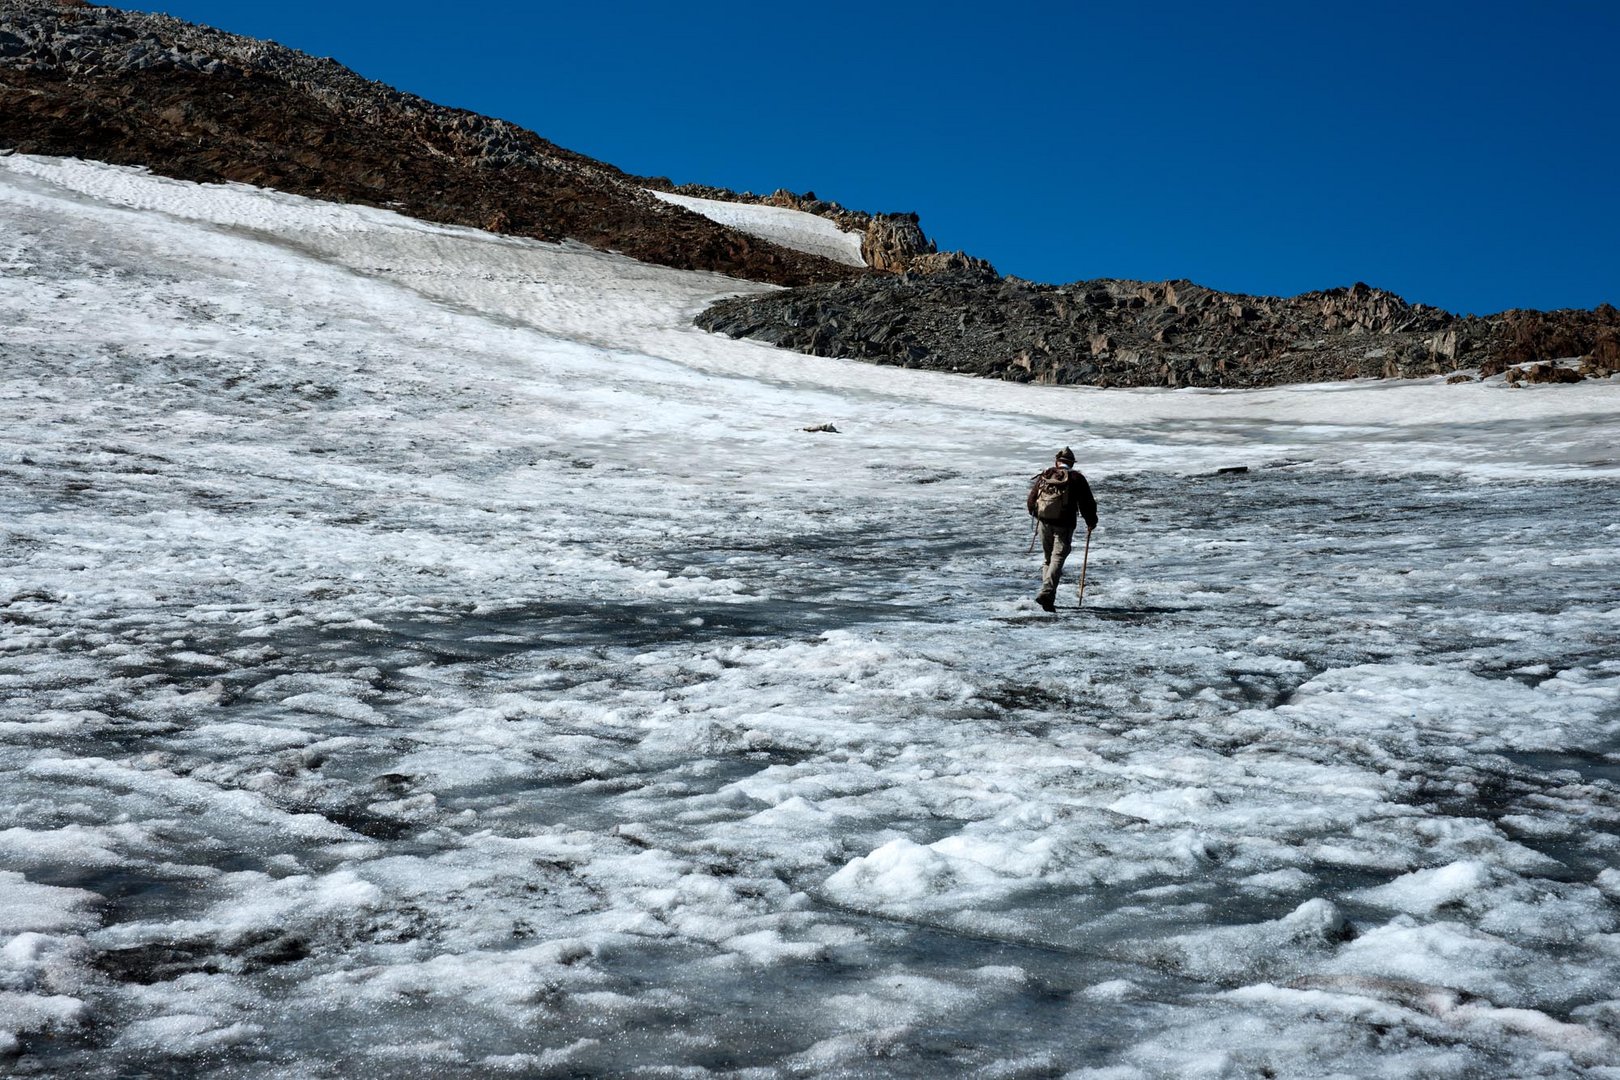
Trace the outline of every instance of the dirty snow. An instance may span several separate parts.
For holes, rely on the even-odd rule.
[[[1609,1076],[1620,1075],[1620,460],[1613,451],[1620,383],[1525,388],[1375,382],[1245,393],[1096,391],[1016,386],[798,356],[696,332],[689,317],[714,297],[763,287],[239,187],[199,187],[105,166],[16,156],[0,159],[0,979],[0,1068],[21,1075],[394,1075]],[[1084,611],[1035,609],[1022,485],[1064,443],[1079,453],[1101,503]]]

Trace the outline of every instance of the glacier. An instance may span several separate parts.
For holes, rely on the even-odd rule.
[[[16,1074],[809,1076],[1620,1076],[1620,381],[1547,388],[1376,381],[1254,391],[1116,391],[1015,385],[791,354],[698,332],[690,318],[716,298],[769,287],[238,186],[198,186],[95,163],[11,155],[0,162],[0,1066]],[[1035,609],[1023,487],[1063,444],[1073,445],[1101,504],[1083,610],[1068,583],[1057,618]],[[761,211],[770,236],[821,235]]]

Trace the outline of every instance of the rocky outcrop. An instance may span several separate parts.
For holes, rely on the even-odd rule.
[[[759,340],[803,352],[1030,382],[1126,386],[1251,387],[1365,377],[1419,377],[1475,369],[1489,376],[1527,359],[1589,358],[1584,368],[1552,365],[1523,376],[1526,382],[1608,374],[1607,357],[1620,330],[1620,313],[1607,306],[1591,312],[1508,313],[1488,318],[1460,317],[1363,284],[1286,298],[1229,294],[1183,281],[1152,283],[1105,279],[1060,286],[1038,285],[980,270],[957,270],[931,275],[878,276],[720,303],[701,315],[697,324],[712,331]]]
[[[440,106],[361,77],[334,61],[162,16],[40,0],[0,0],[0,148],[145,166],[162,175],[203,182],[239,181],[316,197],[392,208],[423,219],[548,240],[568,238],[654,263],[789,285],[844,279],[860,270],[748,236],[650,196],[643,180],[555,145],[511,123]]]
[[[1514,364],[1560,357],[1587,357],[1610,368],[1620,368],[1620,313],[1613,305],[1605,304],[1590,311],[1567,310],[1550,312],[1511,310],[1495,317],[1500,326],[1501,345],[1495,354],[1503,361]]]
[[[1507,382],[1511,384],[1528,383],[1570,383],[1581,382],[1586,377],[1579,368],[1551,361],[1544,361],[1508,368],[1504,373]]]
[[[923,233],[915,215],[896,215],[871,220],[862,239],[862,256],[867,265],[879,270],[898,273],[906,271],[918,257],[934,253],[934,246]]]
[[[990,263],[972,257],[961,251],[941,253],[922,231],[916,213],[901,215],[876,215],[867,225],[862,242],[862,256],[869,267],[879,271],[928,275],[960,270],[995,274]]]

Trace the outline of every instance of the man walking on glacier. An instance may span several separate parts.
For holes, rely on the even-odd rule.
[[[1072,539],[1079,518],[1083,516],[1087,526],[1087,538],[1097,525],[1097,512],[1095,500],[1084,475],[1074,468],[1075,455],[1068,446],[1056,455],[1054,465],[1033,478],[1027,499],[1027,511],[1035,520],[1043,553],[1042,585],[1035,602],[1048,612],[1055,611],[1055,599],[1065,561],[1071,551]]]

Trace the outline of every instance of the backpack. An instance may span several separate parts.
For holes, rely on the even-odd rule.
[[[1070,487],[1070,472],[1064,468],[1055,466],[1046,470],[1036,478],[1035,516],[1042,521],[1055,522],[1062,519],[1069,499]]]

